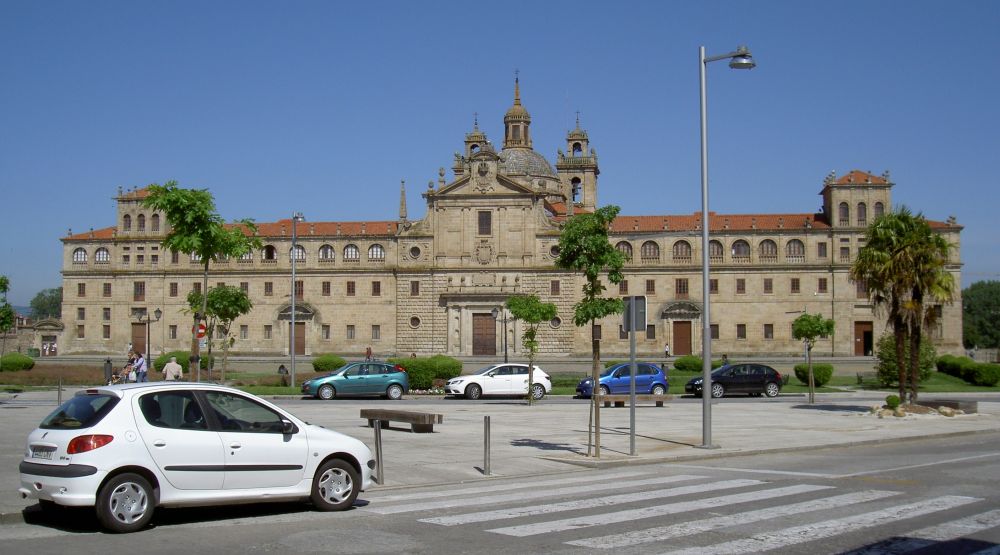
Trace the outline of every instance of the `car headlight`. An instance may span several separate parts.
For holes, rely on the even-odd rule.
[[[695,385],[700,385],[703,383],[703,379],[700,378],[695,380],[692,383]]]

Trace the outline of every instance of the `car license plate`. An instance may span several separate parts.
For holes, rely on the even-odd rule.
[[[54,449],[48,448],[36,448],[32,449],[32,453],[31,457],[38,459],[51,460],[53,455]]]

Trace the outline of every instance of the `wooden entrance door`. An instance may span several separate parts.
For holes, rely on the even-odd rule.
[[[305,355],[305,336],[306,332],[305,327],[305,322],[295,322],[295,355]],[[291,341],[291,322],[289,322],[289,341]]]
[[[496,355],[496,321],[491,314],[473,314],[473,356],[491,356]]]
[[[131,339],[133,352],[146,354],[146,323],[131,323]]]
[[[867,321],[859,321],[855,323],[854,342],[854,354],[857,356],[872,356],[874,345],[873,332],[873,322]]]
[[[690,355],[692,352],[692,321],[673,321],[673,331],[671,345],[671,354],[677,356]]]

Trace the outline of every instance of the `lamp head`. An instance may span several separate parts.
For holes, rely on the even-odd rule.
[[[496,319],[499,315],[499,310],[498,308],[494,308],[491,310],[491,314],[494,319]]]
[[[753,69],[756,65],[750,52],[747,47],[742,45],[737,47],[736,54],[730,60],[729,67],[733,69]]]
[[[293,213],[293,221],[298,222],[304,222],[305,220],[304,216],[302,212],[295,212],[297,213]]]
[[[161,319],[162,315],[162,310],[158,308],[154,310],[154,314],[155,318],[158,322]]]

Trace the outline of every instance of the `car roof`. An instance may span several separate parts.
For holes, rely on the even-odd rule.
[[[240,392],[236,389],[231,387],[211,383],[199,382],[170,381],[172,382],[148,382],[105,385],[81,389],[77,394],[90,394],[103,392],[113,394],[122,397],[128,394],[134,394],[146,390],[188,390],[195,389]]]

